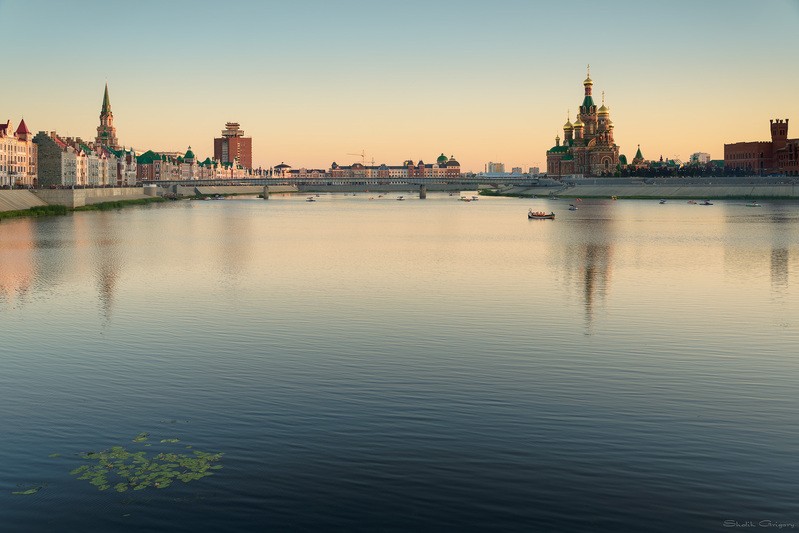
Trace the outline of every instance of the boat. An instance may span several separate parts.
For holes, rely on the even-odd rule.
[[[690,200],[686,203],[691,204],[697,204],[697,202],[693,200]]]
[[[571,211],[576,211],[578,209],[574,204],[570,204],[568,209]]]
[[[399,196],[395,199],[399,201],[403,201],[405,200],[404,196]]]
[[[219,194],[217,194],[210,198],[213,200],[224,200],[225,198],[225,197]]]
[[[666,200],[665,199],[661,199],[660,201],[659,199],[659,204],[666,204]]]
[[[479,197],[475,195],[472,195],[471,198],[472,201],[476,201],[479,200]]]
[[[761,207],[761,204],[760,204],[755,201],[751,201],[746,204],[747,207]]]
[[[708,206],[709,205],[713,205],[713,203],[708,200],[704,200],[701,204],[698,205]]]
[[[547,213],[543,212],[533,212],[531,208],[528,212],[528,219],[547,219],[554,220],[555,216],[554,212]]]
[[[464,196],[461,196],[459,201],[470,202],[473,200]]]
[[[306,202],[314,202],[316,201],[314,197],[313,196],[309,196],[306,200]]]

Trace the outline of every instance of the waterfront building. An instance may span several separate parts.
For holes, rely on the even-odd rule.
[[[614,140],[614,126],[610,118],[609,108],[605,105],[603,92],[602,104],[598,109],[592,97],[593,83],[589,71],[584,83],[584,97],[574,124],[571,123],[569,115],[563,127],[564,135],[562,146],[558,135],[554,146],[547,151],[547,173],[551,176],[574,175],[574,174],[588,176],[607,175],[615,171],[619,165],[619,149]]]
[[[222,137],[214,139],[214,159],[221,161],[223,163],[234,163],[242,166],[248,169],[252,169],[252,139],[244,136],[244,132],[240,127],[240,123],[228,122],[225,126],[225,130],[221,132]]]
[[[511,174],[522,174],[523,172],[523,171],[522,167],[512,167]]]
[[[410,178],[425,178],[445,180],[456,178],[460,176],[460,165],[454,156],[447,157],[442,153],[434,163],[426,164],[422,159],[415,163],[412,159],[405,160],[402,165],[388,165],[384,163],[377,165],[365,165],[361,163],[355,163],[349,166],[339,165],[334,161],[327,173],[332,177],[347,177],[351,178],[360,177],[366,179],[389,179],[402,180]]]
[[[100,116],[100,124],[97,128],[97,134],[95,142],[98,146],[104,146],[113,149],[119,149],[116,129],[113,125],[113,114],[111,110],[110,100],[108,90],[108,85],[106,82]]]
[[[795,176],[799,174],[799,139],[788,139],[788,119],[770,119],[771,141],[739,142],[724,145],[724,165],[727,170],[742,170],[758,175],[763,175],[777,173]]]
[[[5,124],[0,123],[0,186],[26,187],[36,185],[38,177],[38,147],[33,141],[33,136],[23,118],[15,131],[9,119]]]
[[[39,172],[37,184],[41,187],[79,185],[78,161],[79,155],[73,146],[69,145],[54,132],[48,132],[41,131],[36,134],[33,141],[37,146],[37,160]]]
[[[709,153],[697,152],[690,155],[689,162],[692,164],[706,164],[711,161],[711,157]]]
[[[528,171],[529,174],[532,175],[538,175],[540,174],[540,170],[539,167],[530,167]]]

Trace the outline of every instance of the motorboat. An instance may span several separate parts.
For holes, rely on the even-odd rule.
[[[538,211],[539,212],[534,212],[531,208],[528,212],[528,219],[547,219],[554,220],[555,216],[554,212],[547,213]]]
[[[399,196],[395,199],[399,201],[403,201],[405,200],[404,196]]]
[[[578,209],[574,204],[570,204],[568,209],[571,211],[576,211]]]
[[[694,200],[690,200],[686,203],[690,204],[694,204],[694,205],[698,203]]]
[[[755,201],[751,201],[746,204],[747,207],[761,207],[761,204],[760,204]]]
[[[659,204],[666,204],[666,200],[665,199],[661,199],[660,201],[659,199]]]
[[[316,201],[314,197],[313,196],[309,196],[306,200],[306,202],[314,202]]]
[[[713,205],[713,203],[708,200],[704,200],[701,204],[698,205],[708,206],[709,205]]]
[[[479,196],[473,195],[471,197],[472,202],[473,201],[477,201],[479,200]]]
[[[462,196],[461,198],[460,196],[460,201],[469,202],[470,202],[473,200],[464,196]]]

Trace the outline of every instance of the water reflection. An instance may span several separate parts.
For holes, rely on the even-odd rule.
[[[563,242],[563,255],[562,268],[573,286],[580,291],[583,302],[585,329],[586,334],[592,334],[597,313],[603,308],[608,294],[613,267],[614,241],[615,236],[614,221],[609,210],[613,207],[605,203],[593,204],[587,202],[581,205],[583,209],[578,217],[574,217],[570,225],[562,227],[558,240]]]
[[[2,260],[0,264],[0,299],[12,304],[22,301],[32,285],[34,277],[34,253],[35,247],[33,235],[34,231],[32,219],[25,219],[5,223],[0,238],[0,250],[2,250]]]

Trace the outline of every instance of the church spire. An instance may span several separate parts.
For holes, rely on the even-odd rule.
[[[101,112],[102,114],[106,114],[111,113],[111,109],[109,96],[108,91],[108,86],[106,82],[105,87],[103,102]]]

